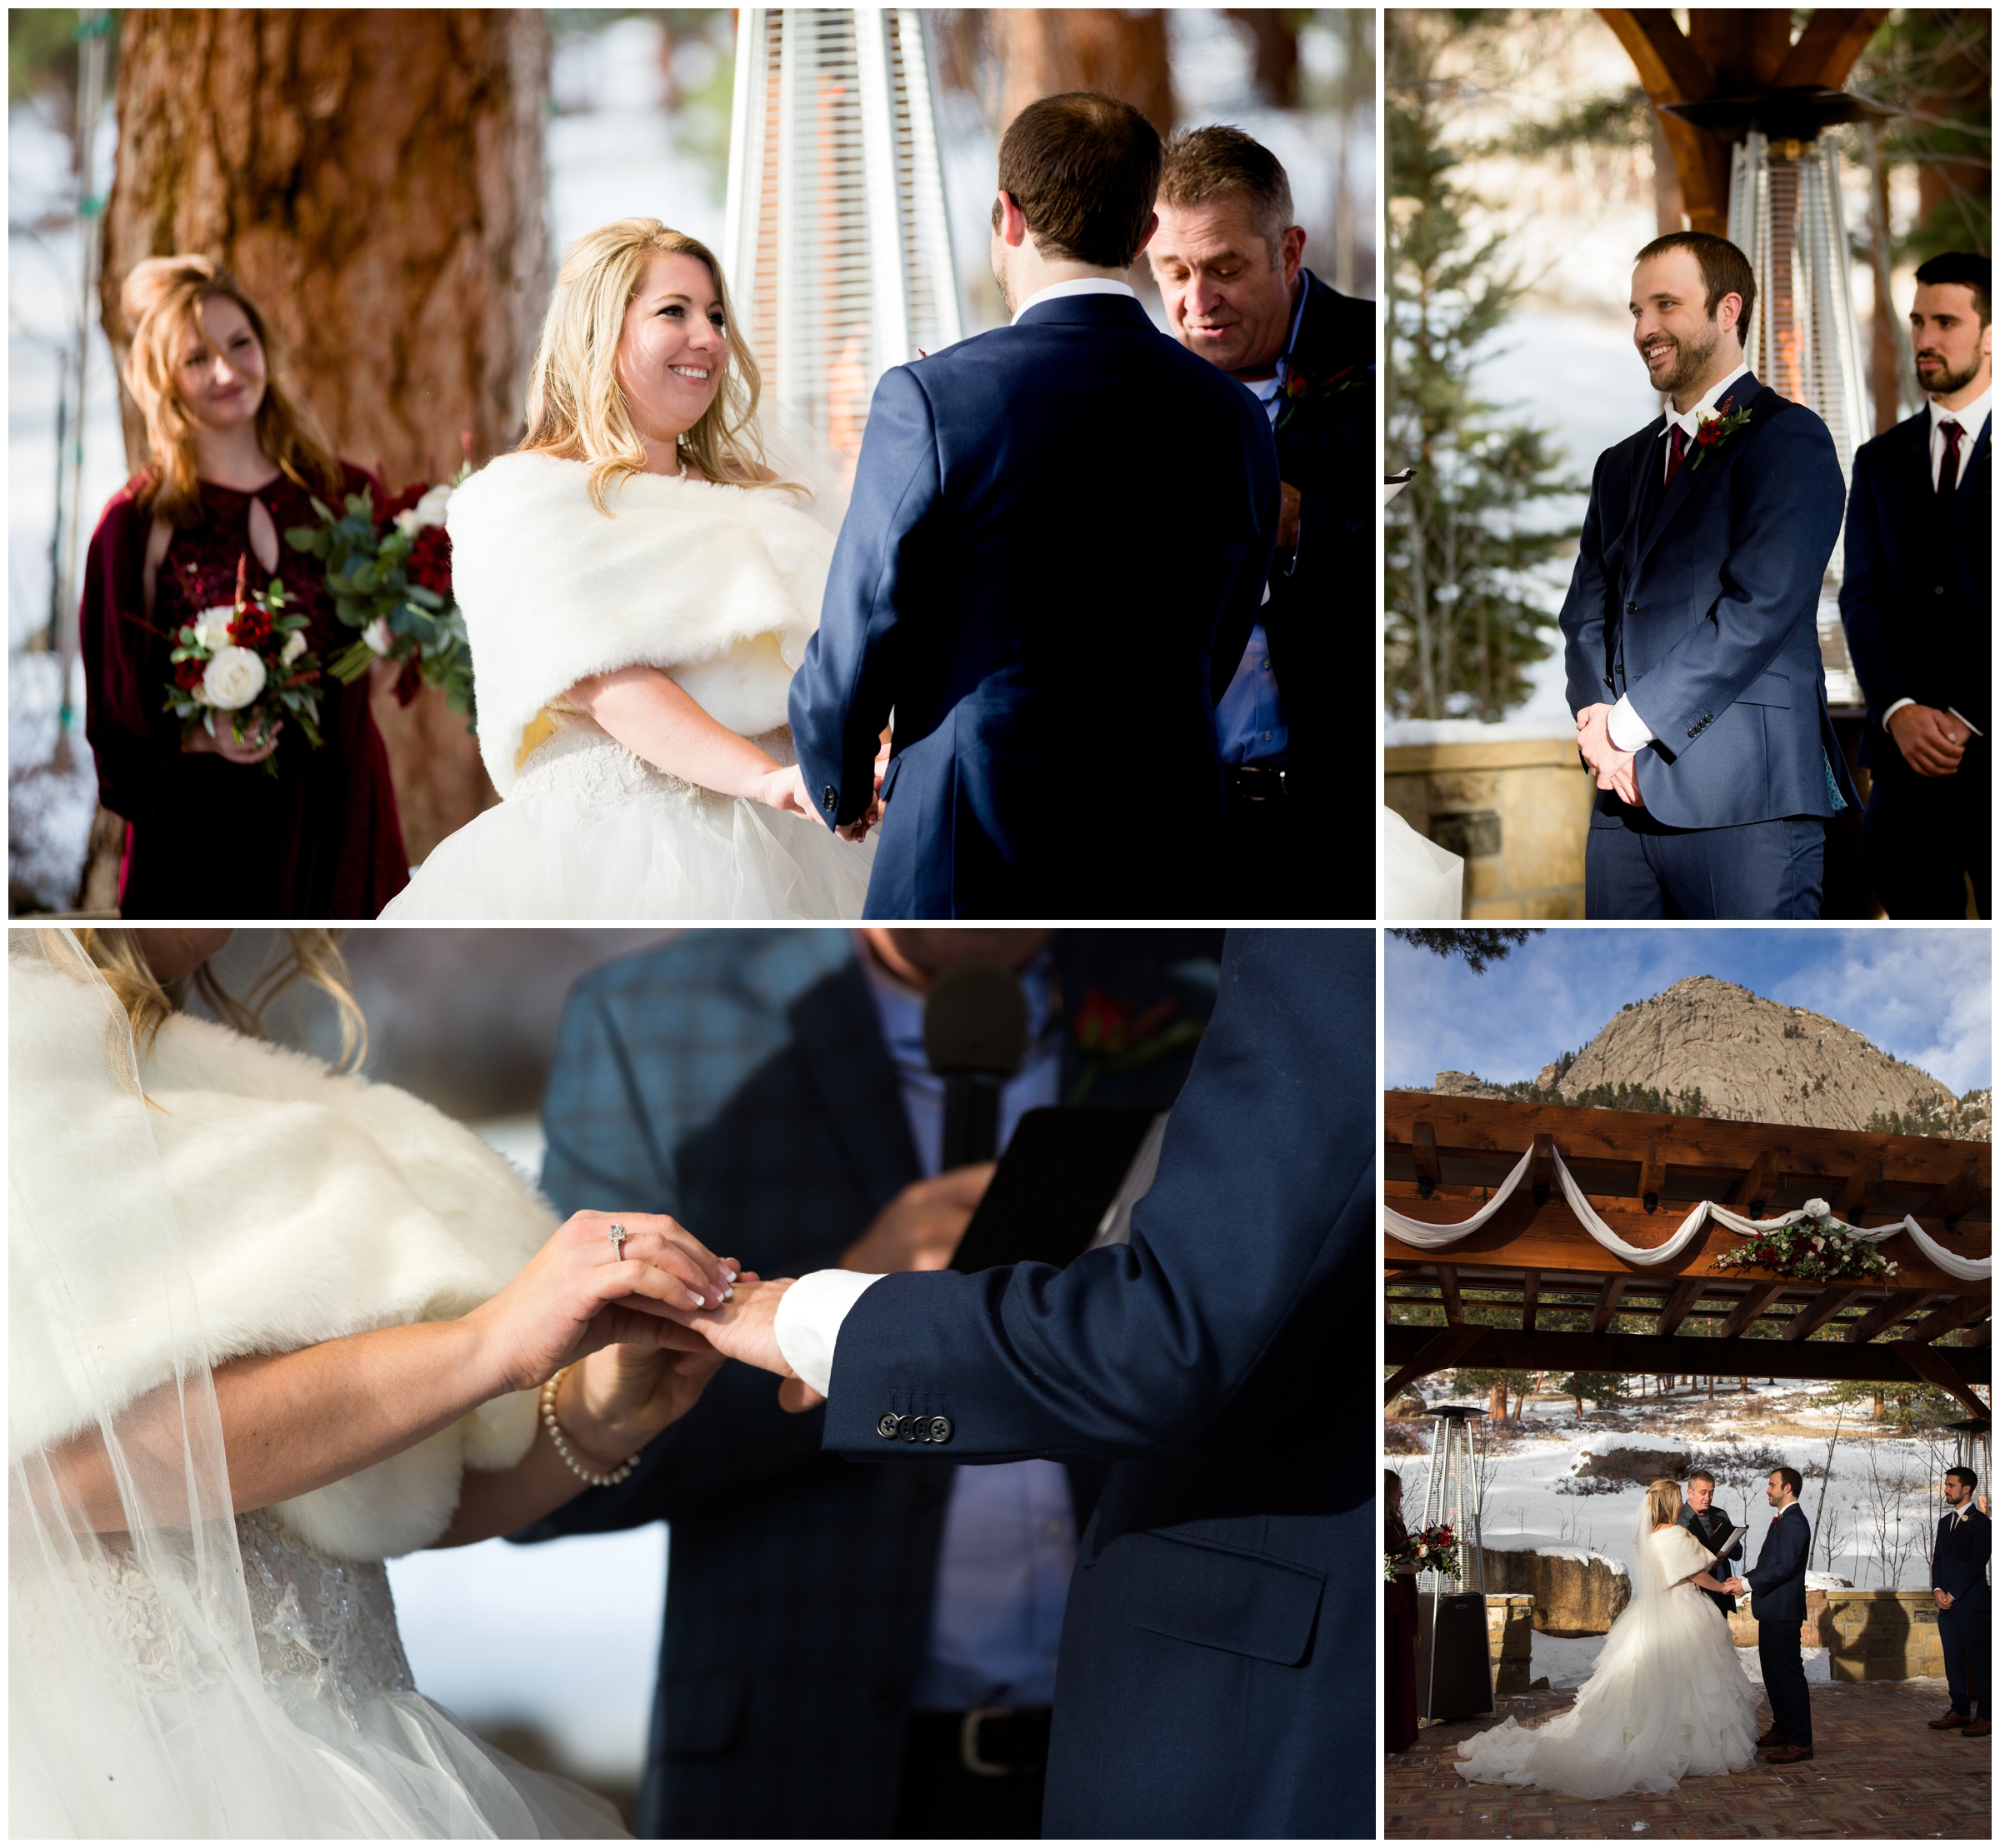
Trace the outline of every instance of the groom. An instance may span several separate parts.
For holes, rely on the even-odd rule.
[[[1662,237],[1638,253],[1630,303],[1636,343],[1654,388],[1669,397],[1668,413],[1599,457],[1572,584],[1560,616],[1578,749],[1599,790],[1586,846],[1586,912],[1592,919],[1817,918],[1827,820],[1858,800],[1828,715],[1815,615],[1826,565],[1841,527],[1844,488],[1832,439],[1818,417],[1759,382],[1745,365],[1741,329],[1750,323],[1757,285],[1747,258],[1725,238],[1690,231]]]
[[[1767,1764],[1789,1765],[1812,1760],[1811,1711],[1802,1653],[1802,1627],[1806,1619],[1805,1578],[1811,1551],[1809,1523],[1796,1501],[1802,1481],[1799,1471],[1784,1466],[1769,1473],[1767,1496],[1776,1511],[1756,1565],[1747,1575],[1728,1581],[1726,1589],[1737,1595],[1753,1594],[1752,1612],[1758,1623],[1760,1670],[1772,1711],[1772,1726],[1757,1741],[1760,1748],[1772,1748]]]
[[[790,692],[790,721],[806,789],[828,826],[852,838],[873,805],[878,738],[894,712],[892,754],[878,792],[885,807],[864,915],[888,919],[1218,917],[1230,908],[1219,874],[1225,796],[1214,710],[1245,650],[1271,560],[1281,497],[1274,438],[1253,394],[1156,329],[1122,277],[1153,232],[1162,143],[1143,115],[1113,97],[1078,92],[1033,102],[1008,127],[1000,146],[991,260],[1012,322],[886,373],[878,387],[816,632]]]

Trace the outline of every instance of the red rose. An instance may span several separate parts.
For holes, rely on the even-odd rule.
[[[1717,425],[1712,422],[1702,424],[1698,431],[1697,443],[1704,446],[1712,446],[1717,440]]]
[[[410,581],[448,600],[452,597],[451,547],[446,531],[442,527],[429,526],[418,529],[405,569]]]
[[[272,632],[270,619],[267,612],[254,604],[248,604],[241,608],[232,622],[229,632],[232,641],[240,646],[252,647],[270,637]]]
[[[174,664],[173,675],[175,684],[182,690],[192,692],[203,685],[205,663],[198,659],[188,658]]]

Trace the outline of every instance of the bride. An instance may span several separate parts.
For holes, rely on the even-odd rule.
[[[665,1217],[579,1213],[562,1226],[475,1136],[412,1097],[178,1010],[191,980],[224,1016],[255,1023],[201,966],[228,931],[13,932],[9,956],[9,1823],[15,1836],[599,1836],[623,1833],[608,1804],[489,1748],[413,1689],[382,1561],[423,1546],[456,1546],[512,1531],[599,1482],[694,1403],[715,1368],[654,1306],[721,1302],[738,1274]],[[298,931],[292,964],[359,1021],[326,932]]]
[[[1727,1589],[1708,1571],[1712,1556],[1692,1533],[1676,1525],[1681,1495],[1674,1481],[1661,1479],[1649,1486],[1635,1533],[1632,1599],[1611,1629],[1592,1673],[1570,1710],[1534,1730],[1522,1729],[1512,1718],[1462,1745],[1458,1771],[1471,1781],[1534,1786],[1572,1796],[1603,1798],[1628,1792],[1668,1793],[1685,1777],[1743,1771],[1754,1765],[1758,1691],[1740,1666],[1725,1617],[1700,1591]]]
[[[805,457],[786,457],[784,479],[763,465],[758,419],[759,372],[732,318],[724,277],[707,247],[652,219],[628,218],[583,237],[567,253],[534,360],[521,448],[490,463],[453,492],[447,512],[454,583],[472,646],[482,756],[503,802],[440,843],[383,916],[391,919],[575,917],[858,918],[874,850],[838,839],[824,824],[800,781],[786,717],[789,682],[815,627],[840,514],[838,487],[827,477],[808,493]]]

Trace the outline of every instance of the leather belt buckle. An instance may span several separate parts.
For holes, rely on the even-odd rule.
[[[966,1711],[961,1724],[959,1744],[961,1762],[968,1771],[981,1776],[1002,1777],[1016,1775],[1021,1767],[1010,1764],[989,1762],[982,1756],[979,1748],[979,1734],[982,1725],[988,1718],[1012,1718],[1018,1711],[1012,1708],[976,1707]]]
[[[1231,784],[1237,795],[1243,800],[1254,802],[1277,801],[1283,797],[1287,790],[1286,771],[1279,767],[1266,767],[1251,765],[1227,766]]]

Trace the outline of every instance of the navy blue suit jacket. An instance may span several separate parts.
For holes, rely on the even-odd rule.
[[[1933,1547],[1932,1586],[1952,1596],[1954,1609],[1967,1612],[1991,1611],[1991,1592],[1986,1575],[1992,1552],[1992,1526],[1990,1521],[1973,1508],[1953,1531],[1951,1516],[1941,1516]]]
[[[825,1415],[826,1445],[858,1457],[902,1456],[916,1449],[878,1431],[885,1413],[943,1415],[954,1421],[948,1453],[966,1461],[1038,1456],[1118,1457],[1084,1537],[1065,1616],[1042,1831],[1062,1836],[1368,1836],[1373,1835],[1377,1466],[1372,1428],[1338,1415],[1372,1376],[1373,942],[1367,931],[1232,931],[1217,1008],[1168,1126],[1154,1187],[1133,1213],[1131,1243],[1085,1253],[1061,1271],[1042,1265],[886,1277],[862,1295],[840,1327]]]
[[[1840,528],[1843,487],[1830,433],[1818,416],[1745,376],[1729,393],[1733,409],[1750,408],[1752,422],[1709,452],[1695,451],[1663,492],[1658,485],[1665,462],[1662,417],[1599,457],[1572,583],[1559,618],[1566,642],[1567,692],[1572,712],[1628,694],[1656,739],[1637,755],[1638,791],[1649,813],[1672,827],[1722,827],[1794,816],[1832,816],[1826,777],[1830,765],[1845,803],[1859,805],[1828,715],[1816,614],[1825,568]]]
[[[1807,1614],[1805,1576],[1811,1555],[1810,1526],[1801,1506],[1794,1501],[1775,1519],[1767,1534],[1757,1565],[1742,1574],[1752,1593],[1752,1613],[1759,1623],[1803,1623]]]
[[[1848,515],[1840,605],[1850,653],[1866,699],[1869,722],[1862,750],[1864,762],[1902,764],[1901,752],[1881,722],[1889,707],[1905,697],[1932,707],[1953,709],[1991,737],[1991,644],[1992,447],[1991,418],[1962,459],[1961,477],[1948,521],[1940,523],[1930,469],[1930,420],[1928,407],[1860,447],[1856,452]]]
[[[1242,657],[1270,562],[1278,506],[1277,452],[1254,394],[1156,330],[1134,299],[1092,294],[1045,302],[1021,319],[886,373],[878,387],[816,632],[790,692],[790,721],[807,790],[829,825],[852,822],[868,807],[879,733],[894,711],[893,749],[866,912],[868,917],[1147,917],[1220,913],[1216,870],[1224,797],[1212,709]]]
[[[516,1540],[671,1523],[667,1612],[640,1806],[641,1833],[661,1837],[884,1836],[895,1826],[909,1694],[920,1668],[955,1457],[936,1454],[918,1467],[862,1466],[822,1451],[822,1415],[783,1413],[771,1376],[730,1362],[711,1383],[694,1411],[655,1440],[624,1485],[585,1492]],[[577,982],[565,1009],[545,1103],[544,1190],[559,1211],[616,1207],[672,1213],[715,1248],[773,1276],[832,1266],[885,1204],[921,1172],[871,996],[845,931],[704,931],[604,966]],[[1071,1016],[1093,987],[1140,1011],[1168,1001],[1176,1020],[1205,1019],[1213,1004],[1220,932],[1106,931],[1060,933],[1056,941],[1059,981]],[[1170,1105],[1192,1065],[1185,1048],[1134,1071],[1097,1075],[1088,1094],[1092,1105]],[[1070,1471],[1079,1523],[1087,1518],[1103,1467],[1083,1464]],[[1073,1035],[1064,1042],[1063,1095],[1084,1071]]]

